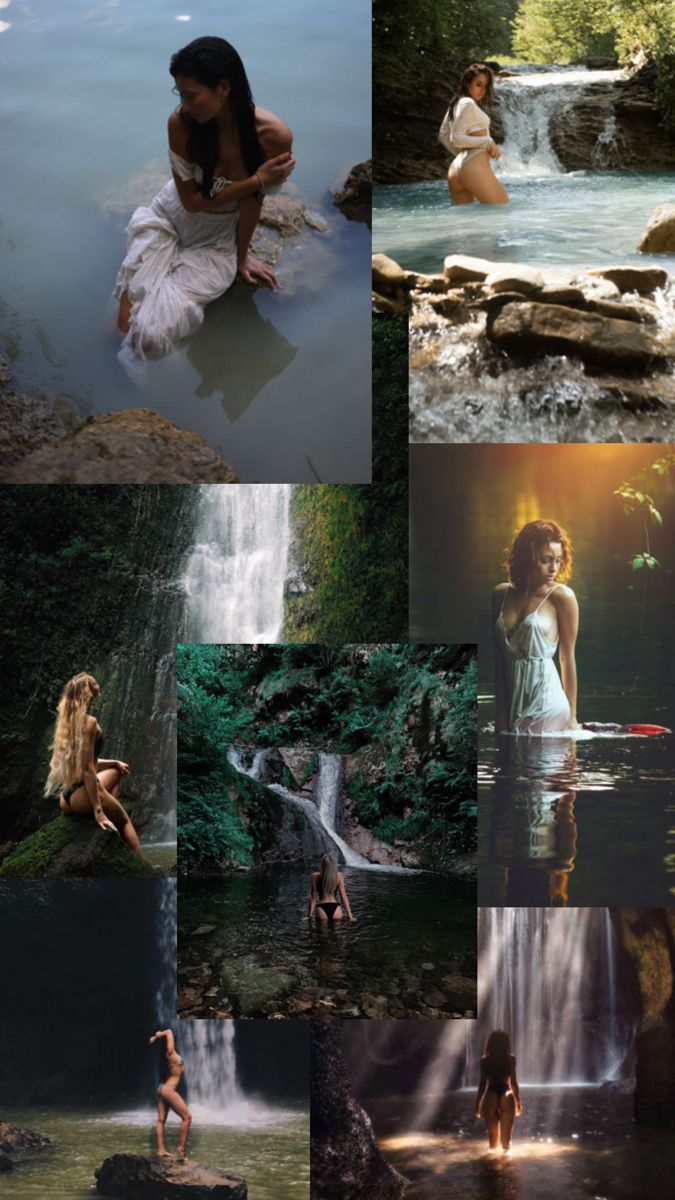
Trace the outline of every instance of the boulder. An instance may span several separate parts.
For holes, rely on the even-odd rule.
[[[81,423],[82,417],[78,415],[71,401],[67,397],[36,391],[26,394],[19,392],[15,387],[13,375],[6,360],[0,357],[0,399],[2,406],[2,421],[0,425],[0,468],[9,468],[43,443],[57,441],[71,432]]]
[[[372,269],[373,281],[376,291],[378,284],[383,285],[386,291],[398,286],[403,287],[406,277],[406,273],[400,265],[386,255],[379,253],[372,256]]]
[[[0,1151],[0,1173],[7,1173],[13,1169],[13,1165],[12,1161],[6,1153]]]
[[[495,271],[503,269],[506,264],[498,264],[479,258],[460,255],[449,255],[444,260],[444,279],[453,284],[468,282],[484,282],[488,275]]]
[[[76,877],[95,877],[118,876],[149,877],[158,874],[151,865],[128,848],[119,835],[100,830],[93,819],[61,814],[36,832],[23,840],[5,857],[0,866],[0,877],[41,878],[57,876]]]
[[[94,483],[99,484],[144,483],[236,483],[237,477],[218,452],[212,449],[198,434],[180,429],[165,418],[148,409],[129,409],[100,415],[89,420],[76,431],[57,442],[52,442],[30,453],[8,470],[0,473],[0,481],[18,483]]]
[[[639,295],[650,295],[657,289],[665,286],[668,281],[668,273],[661,268],[651,267],[614,266],[589,269],[587,275],[607,280],[616,285],[621,293],[637,291]]]
[[[544,287],[544,279],[540,272],[533,268],[523,265],[512,266],[508,265],[499,268],[490,272],[484,280],[485,286],[490,288],[495,293],[513,291],[527,293],[535,291]]]
[[[344,185],[333,197],[333,202],[348,219],[364,222],[370,229],[372,218],[372,159],[366,162],[355,165],[351,170]]]
[[[127,1154],[115,1154],[105,1160],[95,1172],[96,1190],[106,1196],[122,1200],[247,1200],[247,1187],[244,1179],[218,1167],[176,1159]]]
[[[260,967],[254,956],[235,960],[227,960],[220,969],[220,982],[222,991],[232,998],[239,1013],[244,1017],[258,1016],[266,1003],[286,991],[293,983],[292,977],[274,969]]]
[[[579,358],[588,363],[615,370],[635,370],[673,356],[671,352],[631,321],[618,320],[593,313],[533,302],[507,304],[498,315],[488,320],[487,336],[494,344],[510,353],[526,356],[549,355],[567,355]]]
[[[48,1148],[54,1145],[50,1139],[34,1131],[11,1125],[0,1121],[0,1153],[9,1154],[29,1150]]]
[[[667,203],[657,207],[653,212],[637,248],[644,253],[660,253],[675,252],[675,204]]]

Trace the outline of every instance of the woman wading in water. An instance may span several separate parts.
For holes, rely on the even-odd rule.
[[[158,1116],[156,1124],[157,1154],[161,1157],[173,1157],[167,1150],[165,1144],[165,1129],[169,1108],[182,1119],[176,1156],[182,1159],[186,1158],[187,1141],[192,1119],[190,1110],[177,1090],[184,1072],[183,1058],[177,1053],[172,1029],[155,1032],[148,1041],[151,1045],[161,1038],[166,1038],[166,1058],[168,1077],[157,1089],[158,1103]]]
[[[96,680],[86,672],[75,675],[66,685],[59,702],[53,739],[50,771],[45,788],[45,796],[60,794],[59,805],[63,813],[81,816],[93,816],[102,830],[119,833],[128,847],[140,855],[141,846],[132,822],[119,800],[121,781],[129,772],[129,765],[119,760],[106,760],[99,757],[103,744],[103,734],[96,718],[89,713],[90,706],[100,695],[100,688]]]
[[[343,873],[338,871],[336,861],[332,855],[327,854],[322,857],[320,871],[311,873],[309,910],[307,919],[310,920],[315,911],[320,922],[332,923],[343,918],[343,905],[350,922],[357,920],[352,914],[345,887]]]
[[[244,67],[235,49],[223,39],[204,36],[173,55],[169,68],[181,103],[168,120],[169,157],[173,176],[149,206],[136,209],[127,228],[128,250],[116,282],[115,295],[119,302],[118,325],[126,347],[137,358],[162,357],[202,324],[205,305],[227,291],[238,273],[246,283],[278,287],[277,276],[268,266],[249,255],[249,244],[261,212],[264,194],[281,186],[293,171],[292,134],[274,113],[255,107]]]
[[[499,584],[493,592],[492,609],[495,660],[496,732],[535,735],[576,731],[581,728],[576,718],[577,688],[575,649],[579,621],[578,606],[573,590],[565,585],[571,574],[572,550],[570,540],[561,525],[549,520],[537,520],[527,524],[515,537],[507,552],[509,582]],[[559,649],[560,676],[553,659]]]
[[[495,1150],[500,1144],[504,1153],[510,1150],[512,1132],[515,1118],[523,1114],[516,1074],[516,1059],[512,1053],[508,1036],[502,1029],[491,1032],[487,1040],[485,1052],[480,1061],[480,1080],[476,1097],[475,1118],[484,1118],[488,1131],[490,1149]]]
[[[507,204],[509,198],[501,183],[494,175],[490,160],[498,160],[502,154],[489,132],[490,118],[481,106],[484,102],[490,104],[493,98],[493,77],[491,69],[483,64],[472,64],[464,72],[457,92],[451,101],[441,128],[440,139],[445,147],[456,155],[448,171],[448,183],[452,205],[471,204],[475,199],[484,204]]]

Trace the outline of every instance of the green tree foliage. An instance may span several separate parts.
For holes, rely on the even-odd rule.
[[[675,470],[675,454],[670,453],[659,458],[636,474],[632,479],[622,482],[614,493],[621,500],[624,512],[627,516],[636,517],[642,528],[644,541],[641,550],[633,552],[629,561],[633,571],[644,569],[654,570],[662,566],[652,553],[650,528],[662,528],[663,518],[660,510],[656,507],[665,482]]]
[[[179,857],[184,870],[207,870],[254,862],[270,838],[268,793],[257,784],[232,769],[226,754],[231,745],[320,749],[353,755],[354,766],[348,789],[360,821],[385,840],[403,840],[429,865],[440,867],[476,847],[476,664],[474,647],[387,645],[329,646],[183,646],[178,648],[179,742]]]

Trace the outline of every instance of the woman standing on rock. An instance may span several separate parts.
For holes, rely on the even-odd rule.
[[[166,1038],[166,1057],[168,1077],[157,1089],[158,1103],[158,1116],[156,1124],[157,1154],[161,1157],[173,1157],[165,1148],[165,1129],[169,1108],[181,1118],[181,1125],[177,1150],[177,1156],[182,1159],[186,1158],[187,1141],[192,1120],[191,1113],[186,1103],[178,1093],[178,1089],[184,1070],[183,1058],[177,1053],[172,1030],[168,1029],[157,1032],[149,1038],[149,1044],[153,1044],[159,1039]]]
[[[97,720],[88,710],[100,694],[100,688],[93,676],[80,672],[66,684],[59,702],[53,740],[49,775],[45,787],[45,796],[60,794],[59,802],[62,813],[83,816],[93,815],[101,830],[119,833],[128,847],[140,855],[141,847],[134,827],[126,811],[118,799],[122,778],[130,773],[128,765],[118,760],[106,760],[99,758],[103,745],[103,735]]]
[[[265,192],[276,189],[287,180],[295,164],[291,153],[292,135],[287,126],[270,111],[255,108],[244,66],[235,49],[224,39],[203,36],[174,54],[169,67],[181,105],[169,116],[168,133],[172,178],[148,206],[136,209],[127,228],[128,249],[114,288],[119,304],[118,325],[126,346],[137,359],[167,355],[182,338],[195,331],[203,321],[204,306],[228,290],[238,273],[246,283],[278,287],[276,273],[248,253],[249,243],[259,218]]]
[[[491,103],[493,98],[493,73],[485,64],[473,64],[464,71],[457,92],[451,101],[439,135],[442,144],[455,155],[448,172],[448,183],[452,205],[470,204],[475,200],[485,204],[507,204],[509,198],[503,186],[493,173],[490,160],[499,160],[501,152],[489,132],[490,118],[480,105],[484,102]]]
[[[515,1117],[523,1114],[516,1074],[516,1059],[512,1053],[508,1034],[501,1030],[494,1030],[487,1039],[485,1052],[480,1061],[480,1079],[476,1098],[475,1115],[477,1119],[482,1116],[487,1125],[490,1149],[496,1150],[501,1142],[502,1151],[509,1153],[511,1146],[511,1138]]]
[[[570,540],[562,527],[550,519],[529,522],[516,536],[507,551],[509,582],[498,585],[493,592],[492,611],[495,656],[496,732],[535,735],[576,731],[580,728],[576,718],[577,686],[575,651],[579,619],[577,602],[573,590],[565,585],[571,574],[572,550]],[[552,660],[559,649],[561,677]]]
[[[320,922],[332,923],[343,918],[342,904],[351,923],[357,920],[352,914],[345,887],[343,873],[338,871],[335,859],[331,854],[325,854],[322,859],[320,871],[311,873],[309,910],[307,919],[310,920],[315,911]]]

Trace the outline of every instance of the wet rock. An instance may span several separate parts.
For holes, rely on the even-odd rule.
[[[66,397],[50,394],[42,390],[23,393],[16,389],[12,372],[4,359],[0,356],[0,402],[2,406],[2,421],[0,425],[0,468],[8,468],[20,461],[42,444],[57,442],[75,429],[82,421],[73,403]]]
[[[638,248],[642,253],[663,253],[675,251],[675,204],[667,203],[656,208],[653,213],[639,243]]]
[[[372,294],[372,305],[374,310],[379,313],[391,315],[403,315],[406,311],[406,305],[400,301],[396,301],[380,295],[375,290]]]
[[[650,295],[658,288],[664,287],[668,281],[668,273],[661,268],[651,267],[613,266],[591,269],[587,272],[589,276],[603,279],[615,284],[621,293],[636,292],[641,295]]]
[[[4,1152],[0,1151],[0,1174],[10,1172],[13,1168],[13,1164],[11,1159]]]
[[[45,1136],[31,1130],[9,1124],[4,1122],[0,1122],[0,1152],[7,1154],[17,1153],[26,1150],[34,1150],[52,1147],[54,1143]]]
[[[97,1191],[107,1196],[124,1200],[247,1200],[247,1187],[244,1179],[220,1168],[191,1161],[127,1154],[116,1154],[106,1159],[95,1172]]]
[[[372,273],[374,286],[385,285],[385,290],[404,285],[406,281],[406,272],[397,262],[386,255],[379,253],[372,256]]]
[[[97,416],[60,441],[46,445],[23,458],[14,466],[0,474],[1,482],[28,483],[171,483],[235,483],[237,477],[224,459],[197,434],[179,428],[158,414],[148,409],[129,409]]]
[[[229,961],[221,968],[221,982],[223,989],[237,998],[237,1006],[242,1016],[254,1016],[267,1003],[289,988],[294,982],[290,975],[272,969],[260,967],[253,957],[241,959],[235,962]]]
[[[41,878],[57,876],[80,877],[132,876],[136,877],[155,876],[160,872],[126,846],[119,835],[101,830],[92,819],[61,814],[24,840],[0,864],[0,877]]]
[[[292,790],[300,793],[304,790],[311,791],[310,781],[318,768],[318,761],[315,754],[311,749],[303,748],[279,748],[278,752],[279,758],[290,774],[292,782],[288,785]]]
[[[333,202],[348,219],[364,222],[371,228],[372,212],[372,160],[353,166],[343,187],[333,196]]]
[[[538,290],[544,286],[544,279],[540,272],[533,268],[521,264],[514,267],[508,266],[491,271],[484,280],[485,286],[490,288],[495,293],[513,291],[527,293]]]
[[[192,936],[195,937],[205,935],[215,930],[216,926],[214,925],[203,925],[192,931]]]
[[[526,356],[558,354],[576,357],[585,362],[616,370],[635,370],[669,358],[671,353],[653,338],[632,322],[604,317],[598,314],[531,302],[510,303],[492,320],[488,319],[487,336],[494,344],[510,353]]]
[[[444,275],[436,274],[430,276],[417,273],[415,277],[414,288],[418,291],[424,293],[443,293],[447,291],[448,283]]]
[[[675,408],[675,379],[670,373],[646,378],[618,379],[594,375],[594,384],[608,396],[607,406],[613,410],[617,400],[626,409],[635,412],[650,412],[669,411]],[[603,402],[601,398],[596,402],[603,408]]]
[[[475,281],[483,283],[488,275],[500,268],[500,264],[496,264],[486,260],[474,257],[458,255],[449,255],[444,260],[444,279],[453,284]]]

